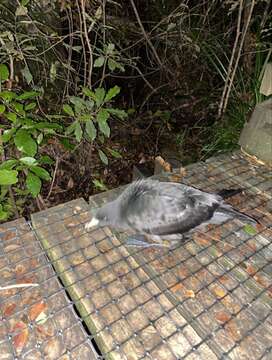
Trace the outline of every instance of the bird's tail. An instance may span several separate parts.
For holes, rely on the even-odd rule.
[[[241,189],[223,189],[218,192],[217,195],[221,196],[224,199],[226,199],[236,195],[244,191],[244,189],[239,188]]]
[[[228,215],[231,217],[236,218],[242,221],[243,222],[253,225],[255,225],[259,223],[258,220],[257,220],[253,217],[238,211],[238,210],[233,209],[230,205],[221,205],[217,211],[223,214]]]

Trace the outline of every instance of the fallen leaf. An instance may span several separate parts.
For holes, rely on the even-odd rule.
[[[180,175],[174,174],[170,176],[170,180],[173,182],[181,182],[182,178]]]
[[[14,326],[12,330],[12,332],[16,333],[16,334],[13,338],[13,344],[17,352],[20,353],[26,344],[28,337],[29,334],[28,329],[25,323],[21,321],[18,321]]]
[[[228,332],[231,338],[235,341],[236,341],[240,340],[241,336],[240,335],[240,331],[239,331],[237,326],[234,321],[229,321],[225,326],[226,331]]]
[[[184,287],[181,283],[179,283],[175,285],[170,289],[175,293],[184,289]]]
[[[195,232],[193,236],[194,241],[198,244],[201,245],[205,246],[206,245],[210,245],[210,240],[207,239],[203,233]]]
[[[195,294],[193,290],[190,290],[186,289],[185,294],[186,297],[191,298],[195,298]]]
[[[38,317],[36,319],[36,323],[40,324],[41,325],[42,325],[46,322],[48,318],[46,313],[43,311],[38,315]]]
[[[44,303],[42,302],[34,304],[30,309],[29,314],[29,319],[32,321],[36,320],[41,313],[47,308],[47,305]]]
[[[221,312],[216,313],[215,317],[216,319],[217,320],[222,323],[224,323],[228,321],[231,317],[230,315],[223,311],[219,311]]]
[[[189,271],[188,270],[185,266],[181,266],[178,271],[179,276],[181,279],[185,278],[189,275]]]
[[[243,229],[247,234],[251,235],[255,235],[257,232],[257,231],[252,225],[248,224],[246,224],[243,228]]]
[[[16,280],[16,283],[19,284],[29,284],[36,283],[34,276],[30,277],[21,277],[21,278]]]
[[[265,288],[269,286],[268,285],[266,281],[260,274],[256,274],[253,278],[255,279],[257,283],[261,285],[261,286]]]
[[[9,245],[4,248],[5,252],[10,252],[18,249],[21,247],[17,244],[11,244]]]
[[[68,180],[67,188],[70,189],[74,187],[74,181],[70,176],[69,182]]]
[[[216,285],[216,286],[213,287],[213,290],[217,297],[220,298],[224,297],[226,294],[225,290],[222,288]]]
[[[172,168],[171,164],[165,161],[161,156],[157,156],[156,158],[155,156],[155,162],[156,162],[162,167],[165,172],[172,172]]]
[[[15,309],[16,309],[16,304],[14,303],[12,303],[8,305],[4,308],[3,313],[4,316],[7,317],[13,314]]]
[[[249,241],[247,244],[247,245],[252,251],[256,252],[257,248],[255,242],[253,241]]]
[[[252,276],[257,272],[257,270],[253,265],[249,264],[248,266],[247,264],[246,270],[249,275]]]
[[[182,178],[186,176],[187,175],[187,171],[185,167],[180,167],[180,168],[179,172]]]
[[[15,270],[16,276],[20,275],[26,272],[26,269],[23,265],[19,264],[15,267]]]

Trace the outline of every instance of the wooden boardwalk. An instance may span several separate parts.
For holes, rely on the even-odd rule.
[[[24,283],[38,283],[36,287],[0,290],[0,359],[104,359],[119,360],[229,359],[272,359],[272,170],[250,162],[240,152],[213,158],[187,167],[185,174],[178,171],[160,176],[164,181],[181,181],[207,191],[216,191],[223,188],[242,187],[245,191],[229,200],[236,207],[261,220],[257,230],[234,221],[229,222],[220,227],[208,229],[206,233],[194,235],[191,240],[174,248],[140,248],[126,247],[123,241],[126,235],[114,232],[107,228],[100,229],[87,233],[83,225],[89,220],[93,209],[117,196],[120,188],[91,197],[88,204],[80,199],[34,214],[29,224],[23,219],[0,225],[0,286]]]

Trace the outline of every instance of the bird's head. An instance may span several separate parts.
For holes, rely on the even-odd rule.
[[[98,226],[99,227],[108,226],[112,225],[113,226],[120,224],[118,223],[120,218],[119,214],[120,214],[119,208],[117,203],[113,202],[111,202],[103,206],[96,211],[95,212],[93,217],[92,220],[85,225],[85,228],[88,229]]]

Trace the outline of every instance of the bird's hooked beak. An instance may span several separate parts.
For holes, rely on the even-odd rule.
[[[98,225],[99,224],[99,220],[94,216],[91,221],[86,223],[85,225],[85,229],[88,230],[89,230],[94,227]]]

